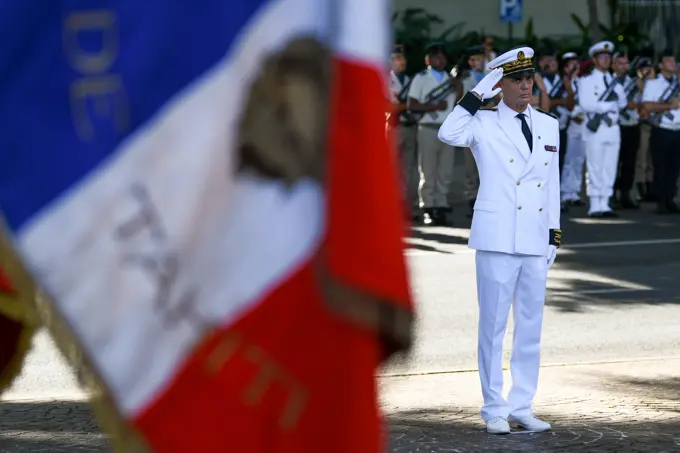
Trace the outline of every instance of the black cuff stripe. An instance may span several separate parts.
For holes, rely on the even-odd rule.
[[[475,115],[478,110],[482,107],[483,101],[478,98],[470,92],[467,92],[462,98],[458,104],[462,107],[472,115]]]
[[[562,234],[562,230],[560,229],[550,229],[549,232],[549,245],[553,245],[559,248],[561,244]]]

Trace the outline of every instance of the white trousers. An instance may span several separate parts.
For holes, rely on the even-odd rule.
[[[580,194],[582,186],[583,176],[583,168],[586,156],[585,143],[581,134],[576,135],[568,135],[567,142],[567,147],[561,177],[561,187],[562,201],[575,201],[580,199]]]
[[[599,134],[589,134],[586,139],[587,194],[590,200],[589,213],[610,211],[608,204],[609,198],[614,194],[614,186],[617,174],[620,145],[620,135],[616,135],[617,139],[610,134],[606,134],[606,138],[601,138]]]
[[[482,418],[487,421],[499,416],[506,418],[510,416],[520,417],[533,414],[531,404],[537,388],[540,360],[540,344],[548,267],[546,256],[517,255],[477,250],[476,255],[476,269],[479,310],[478,343],[478,363],[484,404],[481,410]],[[515,324],[511,362],[512,387],[506,400],[503,395],[502,347],[511,305]]]

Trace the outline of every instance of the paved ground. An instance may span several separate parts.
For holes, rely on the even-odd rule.
[[[401,453],[430,452],[541,452],[552,451],[579,452],[680,452],[680,359],[619,364],[568,366],[542,369],[541,383],[535,405],[536,413],[553,424],[554,429],[547,433],[516,432],[508,436],[493,436],[486,434],[478,415],[481,402],[477,373],[461,373],[381,379],[383,391],[383,407],[391,426],[391,451]]]
[[[585,207],[575,210],[563,219],[564,244],[549,275],[547,304],[542,345],[544,363],[568,363],[597,360],[618,360],[622,358],[642,358],[680,354],[680,338],[677,321],[680,317],[680,216],[656,216],[650,212],[651,205],[643,212],[626,213],[621,219],[595,221],[585,217]],[[476,333],[477,313],[474,258],[473,251],[467,248],[469,220],[460,215],[455,229],[418,227],[410,241],[410,259],[419,315],[416,347],[407,359],[396,361],[385,371],[398,372],[476,368]]]
[[[563,221],[565,244],[551,273],[544,330],[543,357],[545,364],[567,364],[571,366],[544,368],[536,408],[556,425],[553,434],[526,434],[493,438],[484,434],[477,414],[480,403],[476,372],[458,373],[476,368],[475,347],[476,313],[473,255],[465,246],[469,220],[459,211],[456,228],[416,228],[409,242],[409,257],[419,312],[417,343],[412,353],[393,362],[382,371],[383,406],[391,427],[392,450],[400,452],[503,451],[658,451],[680,451],[680,397],[680,361],[668,359],[638,362],[642,359],[680,357],[680,286],[677,282],[680,269],[680,217],[654,217],[649,206],[644,212],[627,213],[623,219],[590,221],[580,209]],[[69,372],[54,353],[47,338],[41,337],[22,378],[0,404],[0,452],[108,452],[106,438],[99,434]],[[617,360],[627,363],[612,365],[572,365],[578,363]],[[444,374],[422,374],[434,371]]]

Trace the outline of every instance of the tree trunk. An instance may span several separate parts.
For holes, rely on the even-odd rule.
[[[600,29],[600,24],[598,12],[598,0],[588,0],[588,5],[590,24],[590,36],[592,43],[599,42],[602,38],[602,33]]]
[[[615,30],[618,20],[619,0],[608,0],[609,16],[609,24],[606,25]]]

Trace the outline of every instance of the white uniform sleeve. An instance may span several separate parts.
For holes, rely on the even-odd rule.
[[[658,98],[656,95],[655,84],[655,80],[647,80],[644,84],[642,98],[642,102],[657,102]]]
[[[549,206],[548,216],[549,229],[560,229],[561,196],[560,195],[560,178],[559,165],[552,165],[552,169],[549,176],[548,195],[547,193]],[[559,127],[557,121],[555,123],[555,136],[558,151],[560,148],[560,140]]]
[[[423,78],[421,74],[416,74],[409,88],[408,94],[408,98],[413,98],[421,102],[423,97]]]
[[[594,83],[592,78],[588,77],[581,80],[579,88],[579,103],[582,109],[587,113],[603,113],[611,111],[618,111],[618,101],[613,101],[609,102],[599,101],[599,96],[595,96]]]
[[[580,104],[579,100],[581,89],[581,84],[582,78],[576,78],[572,80],[572,84],[574,88],[574,92],[577,102],[572,110],[569,115],[571,118],[576,117],[583,114],[583,110]]]
[[[477,120],[474,115],[482,105],[482,101],[471,93],[467,93],[460,102],[447,117],[438,132],[438,138],[443,142],[452,146],[467,147],[472,147],[476,139],[475,132]]]

